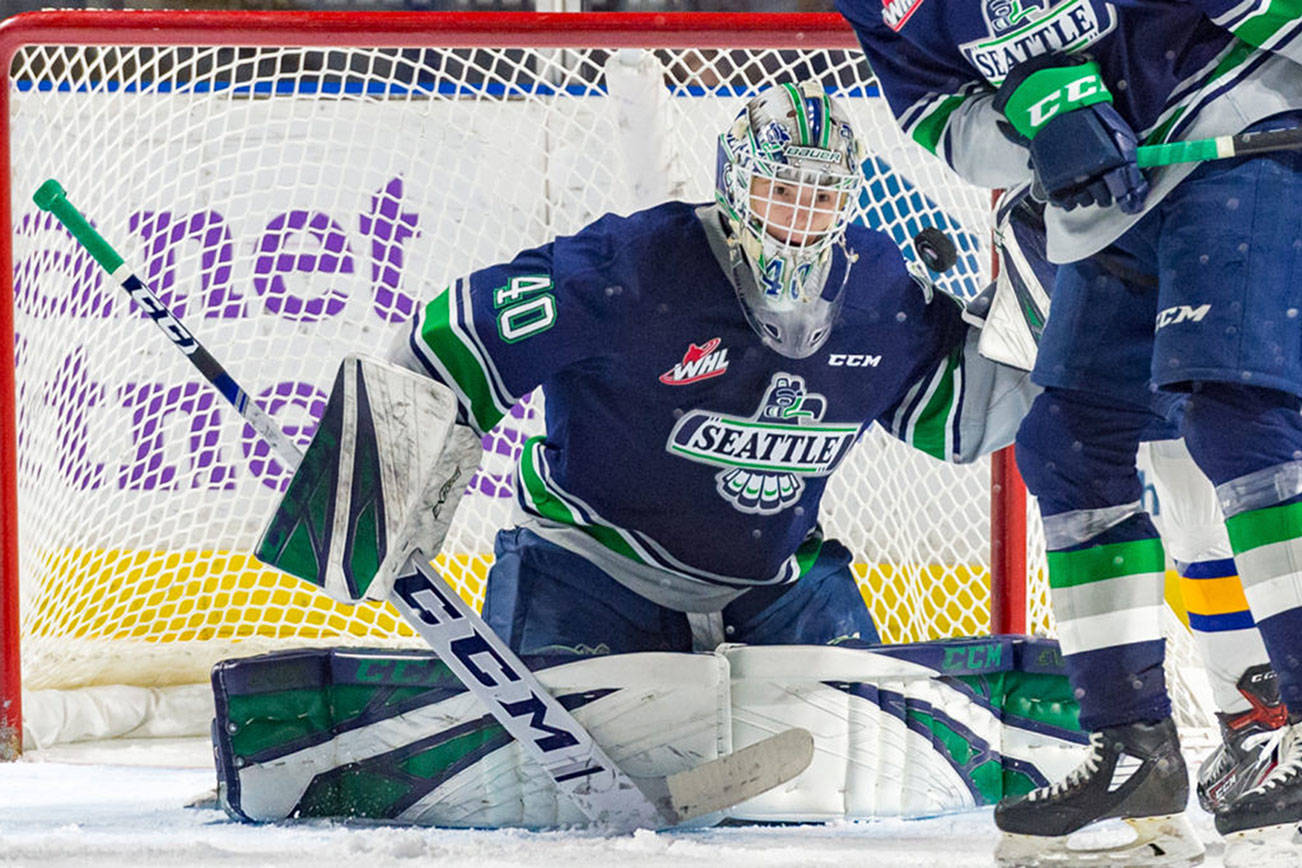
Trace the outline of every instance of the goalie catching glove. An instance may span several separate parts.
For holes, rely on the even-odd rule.
[[[482,449],[480,437],[466,426],[455,424],[457,405],[453,394],[444,385],[391,363],[350,354],[341,363],[323,417],[307,451],[267,527],[255,554],[262,562],[320,586],[333,598],[345,602],[387,599],[395,577],[409,554],[418,549],[432,555],[439,550],[467,482],[477,467]]]

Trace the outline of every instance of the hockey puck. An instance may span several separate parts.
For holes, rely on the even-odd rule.
[[[957,261],[957,252],[955,244],[945,233],[935,227],[925,227],[916,234],[912,241],[914,248],[922,262],[932,271],[943,272],[954,266]]]

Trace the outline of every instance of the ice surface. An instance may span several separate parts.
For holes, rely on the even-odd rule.
[[[997,835],[988,809],[924,820],[726,828],[608,837],[580,832],[471,831],[363,826],[325,821],[272,827],[232,823],[218,810],[186,809],[185,804],[214,785],[207,744],[198,740],[153,739],[58,748],[32,753],[18,763],[0,764],[0,864],[57,868],[64,866],[291,866],[373,868],[390,865],[523,866],[690,866],[762,868],[769,866],[926,866],[932,868],[990,866]],[[1192,821],[1210,848],[1205,865],[1220,866],[1222,849],[1208,816],[1193,805]]]

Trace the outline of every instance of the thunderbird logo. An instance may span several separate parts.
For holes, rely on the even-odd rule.
[[[728,366],[727,349],[719,347],[720,339],[716,337],[706,342],[701,346],[691,343],[682,360],[671,369],[661,374],[658,380],[667,385],[678,386],[687,385],[718,376],[726,372]]]
[[[1051,52],[1072,53],[1085,48],[1115,28],[1116,21],[1112,6],[1107,3],[1096,4],[1090,0],[983,0],[982,6],[987,32],[982,38],[958,46],[960,51],[991,85],[998,86],[1013,67],[1033,57]]]
[[[683,414],[671,432],[665,449],[684,459],[721,468],[715,477],[717,492],[740,512],[756,514],[775,514],[797,503],[804,489],[804,476],[826,476],[840,463],[858,438],[859,424],[824,423],[825,397],[807,390],[803,377],[784,373],[774,374],[754,416],[744,418],[696,409]]]

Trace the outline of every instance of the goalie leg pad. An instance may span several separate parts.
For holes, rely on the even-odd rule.
[[[725,646],[716,655],[647,653],[589,658],[539,670],[539,677],[623,768],[635,776],[667,775],[700,764],[793,726],[807,727],[815,739],[815,760],[800,777],[726,812],[740,821],[786,821],[930,815],[994,802],[1061,778],[1082,760],[1085,742],[1056,642],[998,637],[892,646]],[[548,828],[583,823],[584,817],[430,653],[311,649],[223,662],[213,670],[217,717],[213,730],[223,807],[240,820],[275,821],[298,817],[360,817],[439,826]]]
[[[739,748],[790,726],[806,727],[814,736],[815,754],[810,767],[793,781],[728,810],[731,818],[755,821],[823,821],[828,819],[931,815],[993,803],[1006,796],[1023,793],[1065,774],[1081,760],[1085,743],[1056,643],[1047,640],[997,637],[863,648],[795,646],[733,647],[724,649],[732,674],[733,743]]]
[[[437,553],[466,484],[479,462],[480,440],[469,428],[455,425],[457,404],[450,390],[435,381],[388,362],[352,355],[342,361],[325,412],[302,462],[267,527],[255,554],[261,561],[324,588],[333,598],[348,602],[387,598],[394,576],[413,549]]]
[[[395,652],[351,649],[293,651],[219,663],[212,673],[217,715],[213,730],[221,803],[231,816],[252,822],[318,817],[358,817],[435,826],[548,828],[585,824],[587,819],[430,651]],[[652,653],[585,659],[537,671],[540,680],[581,722],[621,768],[634,777],[664,776],[682,771],[731,752],[726,661],[716,656]]]

